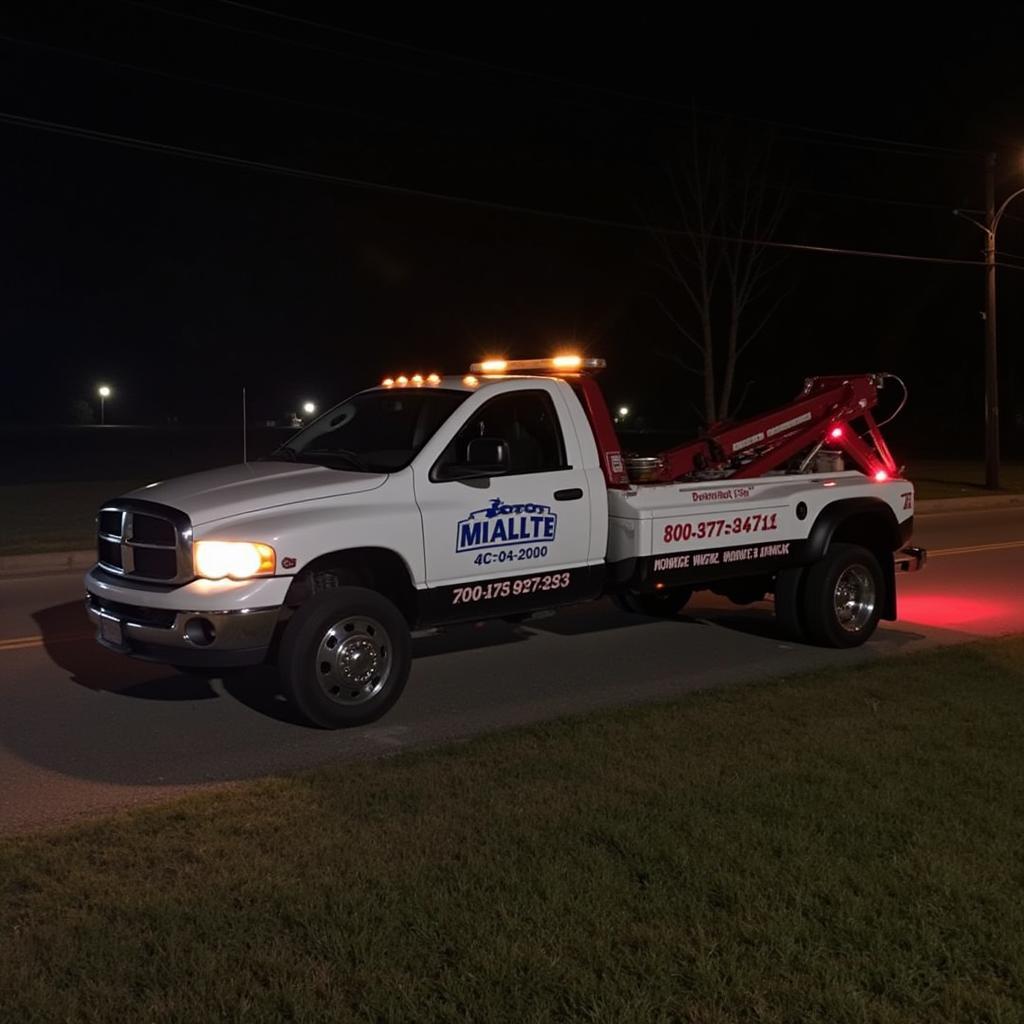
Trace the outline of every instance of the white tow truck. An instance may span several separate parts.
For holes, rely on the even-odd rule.
[[[695,589],[710,589],[743,604],[773,596],[781,632],[815,643],[847,648],[867,640],[881,618],[896,618],[895,571],[920,569],[926,554],[908,546],[913,526],[914,487],[900,476],[871,413],[887,375],[810,378],[793,403],[743,423],[717,425],[689,444],[646,458],[624,454],[595,375],[604,362],[573,354],[543,360],[484,360],[465,375],[391,377],[329,409],[267,459],[154,483],[105,504],[98,513],[98,562],[86,576],[87,609],[105,648],[187,669],[211,670],[269,662],[277,664],[286,694],[304,720],[326,728],[374,721],[398,700],[410,672],[412,631],[492,618],[520,619],[554,607],[610,595],[629,611],[658,617],[676,615]]]

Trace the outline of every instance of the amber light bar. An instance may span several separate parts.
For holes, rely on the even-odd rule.
[[[569,354],[539,359],[513,359],[491,358],[470,365],[470,372],[475,374],[494,375],[524,371],[555,373],[563,372],[571,373],[604,369],[606,365],[605,359],[584,357],[574,354]]]

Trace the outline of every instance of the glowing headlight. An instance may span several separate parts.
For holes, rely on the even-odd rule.
[[[273,574],[276,567],[275,549],[263,543],[241,542],[197,541],[194,546],[194,563],[196,575],[211,579],[227,578],[244,579],[259,575]]]

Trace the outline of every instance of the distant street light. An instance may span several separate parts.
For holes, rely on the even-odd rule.
[[[307,415],[313,415],[316,411],[316,404],[310,401],[306,401],[302,406],[303,412]]]
[[[111,388],[106,385],[100,385],[97,390],[99,396],[101,400],[101,425],[105,425],[105,400],[112,395]]]
[[[629,407],[625,406],[620,406],[618,410],[618,414],[620,418],[625,419],[629,415],[630,411]]]
[[[972,211],[954,210],[953,214],[973,224],[985,233],[986,308],[984,313],[985,323],[985,359],[986,487],[995,490],[1000,487],[1000,451],[996,319],[996,234],[1003,215],[1011,201],[1024,194],[1024,187],[1012,193],[996,209],[995,200],[995,154],[990,154],[987,162],[985,223],[966,215]]]

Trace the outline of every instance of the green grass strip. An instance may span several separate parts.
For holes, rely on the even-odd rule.
[[[1024,1012],[1024,637],[941,650],[487,736],[458,746],[345,765],[190,799],[65,832],[0,842],[0,1019],[7,1021],[460,1021],[700,1022],[1019,1022]]]

